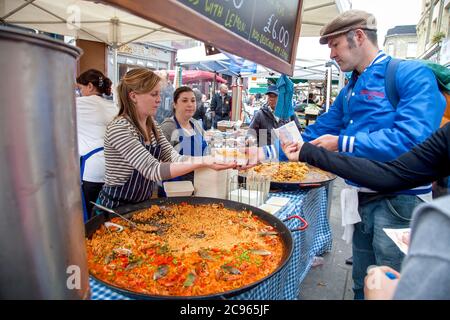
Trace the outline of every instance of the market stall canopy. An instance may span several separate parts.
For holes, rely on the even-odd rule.
[[[226,1],[216,5],[215,9],[227,10],[234,19],[233,26],[226,27],[226,22],[211,17],[212,7],[209,12],[203,12],[201,5],[207,6],[205,1],[175,0],[136,0],[132,1],[116,0],[91,1],[75,0],[1,0],[0,5],[0,23],[20,26],[82,39],[103,42],[114,48],[135,41],[148,41],[152,42],[187,39],[186,34],[232,53],[282,72],[290,74],[296,57],[297,43],[299,36],[306,37],[318,36],[321,27],[339,13],[350,8],[348,0],[281,0],[276,3],[266,0],[266,5],[258,5],[263,2],[245,1]],[[263,43],[254,39],[244,39],[238,29],[246,26],[246,20],[238,22],[238,18],[254,17],[255,22],[253,30],[266,34]],[[288,44],[288,49],[277,52],[277,44],[267,37],[282,31],[281,26],[283,20],[290,29],[289,37],[282,37]],[[168,7],[181,8],[194,19],[187,19],[177,11],[167,10]],[[261,31],[270,24],[272,32],[268,33]],[[284,16],[276,16],[284,9]],[[296,27],[302,19],[301,29]],[[295,6],[301,15],[292,10]],[[118,7],[126,9],[121,11]]]
[[[197,83],[195,82],[204,81],[209,81],[213,82],[214,80],[217,82],[222,83],[226,83],[227,81],[221,77],[212,72],[197,70],[183,70],[182,73],[182,84]],[[168,70],[169,78],[173,83],[175,75],[175,71],[173,70]]]
[[[220,53],[212,55],[206,55],[205,47],[203,43],[202,45],[186,49],[179,49],[177,52],[176,63],[182,66],[189,66],[190,69],[204,70],[234,76],[240,75],[243,76],[257,72],[257,64],[242,58],[239,62],[235,61],[240,58],[226,53]]]
[[[0,22],[4,24],[10,24],[38,30],[77,38],[105,43],[113,47],[117,47],[135,41],[145,41],[152,42],[189,39],[189,37],[180,34],[172,30],[141,18],[111,6],[90,1],[76,0],[26,0],[1,0],[0,5]]]
[[[78,0],[1,0],[0,5],[0,23],[18,25],[47,32],[76,37],[80,39],[104,42],[109,44],[118,43],[127,43],[133,41],[159,41],[187,39],[188,37],[164,27],[111,6],[90,1]],[[349,0],[305,0],[303,6],[303,13],[300,37],[318,37],[320,28],[338,14],[346,10],[350,9]]]
[[[312,81],[317,81],[324,80],[327,69],[326,64],[328,60],[318,59],[297,59],[295,65],[294,73],[291,78],[296,80],[295,83],[301,82]],[[276,78],[280,76],[280,74],[272,71],[262,71],[264,72],[259,72],[254,75],[256,77]],[[332,81],[338,81],[340,71],[333,69],[332,74]]]
[[[305,0],[303,6],[302,23],[300,37],[318,37],[320,34],[320,30],[325,24],[329,22],[339,14],[345,11],[350,10],[351,4],[349,0]]]
[[[303,0],[235,0],[231,1],[183,0],[136,0],[132,1],[120,0],[102,0],[100,1],[126,10],[141,17],[165,26],[214,46],[224,51],[267,66],[280,72],[291,74],[296,54],[298,40],[300,35],[301,19]]]

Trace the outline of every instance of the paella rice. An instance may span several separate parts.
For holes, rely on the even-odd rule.
[[[251,169],[250,170],[259,174],[270,176],[272,181],[277,182],[298,182],[303,181],[310,169],[305,163],[297,162],[277,162],[275,163],[264,163],[257,166]]]
[[[283,256],[283,242],[274,229],[249,211],[237,211],[225,208],[222,204],[194,205],[183,203],[166,207],[160,207],[155,205],[132,216],[132,220],[138,224],[139,228],[131,228],[121,219],[113,217],[112,222],[126,227],[123,231],[119,232],[113,228],[106,228],[103,224],[87,241],[88,262],[90,273],[102,281],[130,291],[152,295],[175,296],[194,296],[214,294],[240,288],[255,282],[273,273],[280,264]],[[151,232],[143,232],[141,226],[145,226],[150,223]]]

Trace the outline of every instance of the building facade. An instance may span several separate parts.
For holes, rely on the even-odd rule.
[[[389,29],[386,35],[384,45],[384,51],[388,54],[394,57],[402,59],[411,59],[416,58],[417,54],[417,40],[416,25],[402,25]]]
[[[421,59],[425,59],[446,65],[450,62],[446,57],[450,55],[447,52],[450,27],[450,0],[422,0],[422,9],[421,17],[417,25],[417,32],[418,40],[417,49],[418,53],[417,57]]]
[[[131,69],[139,67],[144,67],[152,70],[173,69],[176,55],[176,49],[172,48],[169,41],[167,44],[143,43],[136,42],[127,44],[119,48],[117,57],[118,69],[118,76],[120,80],[125,73]],[[112,50],[109,53],[109,66],[108,70],[113,70],[113,63]]]

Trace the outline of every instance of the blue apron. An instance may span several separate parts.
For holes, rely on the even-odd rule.
[[[154,182],[143,176],[138,170],[134,169],[130,178],[124,185],[116,186],[108,186],[104,185],[99,195],[97,203],[109,208],[113,208],[130,203],[138,203],[150,199],[152,195]],[[154,157],[158,160],[160,160],[161,152],[161,147],[158,145],[154,147],[145,145],[143,137],[140,137],[140,141],[150,153]]]
[[[104,147],[100,147],[95,149],[80,157],[80,177],[81,185],[82,185],[86,161],[92,156],[97,153],[104,150]],[[86,206],[84,194],[82,186],[81,186],[81,190],[83,214],[84,221],[88,221],[88,214]]]
[[[207,146],[207,144],[201,133],[191,121],[189,121],[194,131],[194,135],[188,137],[184,135],[185,133],[175,116],[173,116],[179,135],[179,143],[180,147],[179,155],[202,156]],[[163,183],[167,181],[187,181],[185,180],[193,181],[193,173],[188,173],[188,174],[163,181]],[[158,191],[158,197],[167,197],[162,187]]]
[[[179,134],[179,143],[181,147],[179,153],[180,155],[199,156],[203,156],[203,153],[207,146],[207,144],[201,133],[197,129],[195,125],[190,121],[189,121],[194,131],[194,135],[187,137],[184,135],[184,131],[175,116],[174,118]]]

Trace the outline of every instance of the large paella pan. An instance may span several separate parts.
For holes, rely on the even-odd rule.
[[[132,226],[117,216],[105,214],[98,215],[86,223],[86,232],[89,270],[92,277],[112,289],[128,296],[144,299],[172,298],[207,298],[230,297],[244,292],[267,280],[285,267],[291,257],[293,248],[291,231],[276,217],[260,209],[236,202],[209,198],[191,197],[165,199],[154,199],[142,203],[116,208],[116,212],[123,215],[136,224]],[[295,216],[287,219],[297,218],[302,220],[302,227],[293,231],[305,230],[307,223],[302,218]]]

